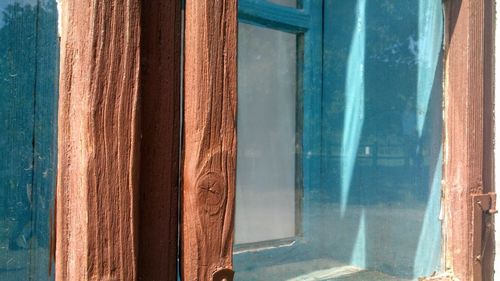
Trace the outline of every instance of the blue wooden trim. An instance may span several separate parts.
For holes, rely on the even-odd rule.
[[[314,233],[310,233],[312,224],[322,222],[314,222],[314,217],[311,202],[319,200],[321,198],[316,198],[319,193],[321,174],[321,146],[322,132],[321,128],[322,118],[322,58],[323,45],[322,43],[323,31],[323,0],[303,0],[304,9],[311,15],[311,29],[304,34],[304,54],[303,77],[303,87],[302,91],[303,103],[303,132],[302,136],[303,158],[302,156],[304,197],[303,204],[303,228],[305,240],[313,240]]]
[[[275,29],[296,33],[301,33],[309,29],[311,19],[309,15],[305,10],[282,6],[264,1],[248,0],[240,0],[238,4],[238,16],[240,21],[264,26]]]

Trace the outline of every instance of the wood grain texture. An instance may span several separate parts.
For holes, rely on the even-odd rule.
[[[140,215],[138,275],[138,279],[148,281],[177,280],[178,206],[179,153],[180,131],[180,101],[181,1],[173,0],[165,1],[159,0],[142,1],[141,44],[141,128],[142,132],[141,147],[140,188]]]
[[[61,61],[59,115],[57,197],[56,280],[135,280],[137,275],[138,166],[139,145],[138,128],[138,102],[140,50],[140,5],[138,0],[86,0],[76,1],[64,0],[61,4]]]
[[[461,0],[447,1],[447,10],[446,70],[444,106],[444,118],[445,122],[444,145],[443,189],[445,218],[444,226],[445,256],[446,268],[452,270],[455,276],[461,280],[473,280],[473,273],[474,263],[482,263],[472,257],[472,205],[471,194],[483,193],[486,189],[483,184],[488,181],[484,178],[485,164],[485,139],[489,136],[485,132],[485,102],[488,84],[492,80],[486,77],[490,71],[485,69],[488,64],[485,60],[488,53],[485,42],[487,30],[485,16],[489,1]]]
[[[181,230],[182,234],[181,247],[181,272],[183,280],[212,280],[214,273],[222,269],[232,269],[232,249],[234,226],[234,208],[236,165],[236,131],[237,75],[237,0],[198,0],[186,2],[185,14],[184,123],[182,213]]]

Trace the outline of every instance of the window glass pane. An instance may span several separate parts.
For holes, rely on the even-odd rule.
[[[243,66],[239,71],[238,134],[238,144],[236,218],[236,243],[241,244],[286,238],[295,236],[295,178],[296,112],[296,35],[240,23],[239,28],[239,46],[238,63]]]
[[[266,0],[273,3],[280,4],[285,6],[294,7],[294,8],[297,7],[297,0]]]
[[[51,280],[49,273],[50,216],[53,204],[55,165],[56,160],[55,149],[58,50],[57,25],[57,9],[55,0],[41,0],[37,1],[25,0],[0,0],[0,153],[2,157],[0,161],[0,280],[7,281],[30,280]]]
[[[235,268],[237,280],[413,280],[440,270],[441,248],[441,227],[440,214],[442,150],[442,62],[443,17],[441,2],[432,0],[375,1],[363,0],[324,1],[322,8],[323,22],[309,29],[323,36],[302,36],[304,49],[282,50],[280,32],[241,24],[239,32],[239,85],[237,193]],[[294,180],[293,186],[280,192],[275,178]],[[295,54],[296,65],[277,60],[285,54]],[[272,236],[274,229],[292,225],[287,235]],[[288,76],[274,76],[292,69],[298,72]],[[252,247],[238,248],[238,243],[253,242]],[[264,164],[260,164],[247,155],[258,155]],[[256,187],[245,186],[241,181],[254,182]],[[295,165],[285,155],[293,152]],[[285,238],[289,240],[263,243],[268,240]],[[291,125],[284,131],[285,117]],[[256,220],[266,227],[255,227]],[[267,195],[276,190],[275,197]],[[248,30],[259,30],[259,35]]]

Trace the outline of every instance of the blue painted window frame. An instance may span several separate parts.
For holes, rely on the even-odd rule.
[[[234,257],[236,267],[244,265],[247,269],[264,263],[271,265],[282,261],[276,258],[292,251],[294,254],[289,258],[305,258],[306,254],[315,252],[308,246],[313,236],[310,225],[314,224],[309,217],[311,200],[317,200],[318,190],[320,186],[321,140],[322,64],[322,32],[323,0],[298,0],[298,8],[288,7],[262,0],[239,0],[238,7],[238,16],[239,22],[291,33],[298,35],[297,94],[298,115],[301,120],[297,120],[298,127],[302,132],[298,135],[301,148],[297,153],[297,173],[302,174],[298,183],[299,187],[296,192],[300,202],[298,207],[299,213],[296,222],[296,236],[285,245],[275,245],[269,244],[270,247],[249,251],[236,247]]]

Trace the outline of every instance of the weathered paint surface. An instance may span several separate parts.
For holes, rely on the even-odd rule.
[[[57,198],[56,280],[137,280],[138,234],[138,188],[139,124],[138,115],[140,52],[140,1],[134,0],[90,1],[65,1],[61,2],[61,72],[60,81]]]
[[[55,1],[51,0],[33,1],[14,0],[16,1],[0,1],[0,153],[2,157],[0,161],[0,280],[10,281],[19,280],[50,280],[50,215],[53,205],[55,162],[56,153],[55,144],[56,132],[57,74],[58,51],[57,28],[57,13]]]
[[[184,87],[184,126],[182,211],[181,238],[181,272],[183,280],[211,280],[216,272],[223,269],[232,269],[232,253],[236,163],[236,96],[237,1],[231,0],[186,1]]]

